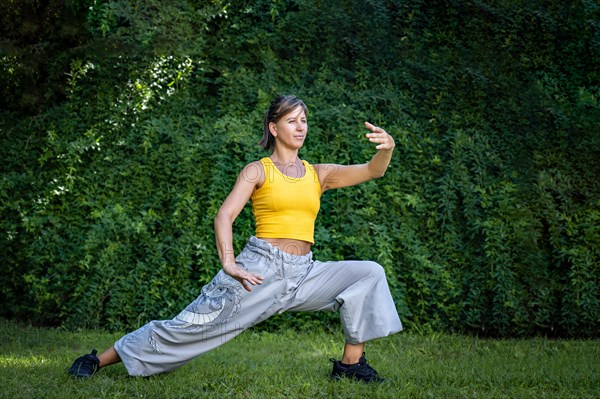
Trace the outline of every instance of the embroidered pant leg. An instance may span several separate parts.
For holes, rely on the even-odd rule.
[[[263,284],[254,286],[252,292],[246,292],[238,281],[220,271],[209,284],[202,288],[201,295],[172,320],[152,321],[117,341],[114,346],[131,376],[146,376],[171,371],[185,364],[196,357],[227,342],[249,327],[282,310],[285,305],[285,301],[297,288],[312,264],[311,255],[295,256],[283,253],[262,240],[252,237],[244,249],[236,259],[238,265],[265,278]]]

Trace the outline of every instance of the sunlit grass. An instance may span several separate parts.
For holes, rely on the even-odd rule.
[[[33,355],[27,356],[0,356],[0,367],[31,367],[31,368],[49,364],[57,364],[56,359],[49,359],[45,357],[31,354]]]
[[[172,373],[146,378],[130,378],[121,364],[104,369],[91,379],[82,381],[70,378],[65,372],[74,358],[94,348],[101,350],[113,344],[121,335],[97,331],[72,332],[34,328],[0,320],[0,398],[303,398],[596,398],[600,396],[600,342],[596,340],[572,341],[539,339],[521,340],[489,340],[433,333],[422,335],[406,332],[368,344],[366,357],[387,380],[382,386],[361,384],[350,381],[332,382],[327,378],[331,368],[330,357],[340,357],[342,335],[319,331],[270,333],[249,331],[227,344],[202,356]]]

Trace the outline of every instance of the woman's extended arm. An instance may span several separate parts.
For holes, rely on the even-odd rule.
[[[261,185],[264,180],[264,173],[260,162],[254,162],[247,165],[239,175],[235,185],[226,199],[221,206],[214,220],[214,226],[218,253],[224,272],[239,281],[247,291],[251,291],[251,285],[262,284],[263,277],[250,273],[243,269],[238,267],[235,261],[235,256],[233,246],[233,234],[232,229],[233,223],[250,198],[255,188]]]
[[[315,165],[323,191],[330,189],[351,186],[376,178],[383,176],[390,162],[395,144],[394,139],[383,129],[365,121],[365,126],[371,131],[365,135],[370,142],[378,144],[375,147],[378,151],[368,163],[353,165],[323,164]]]

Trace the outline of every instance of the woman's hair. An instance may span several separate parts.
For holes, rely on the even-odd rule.
[[[271,151],[275,148],[275,138],[271,133],[269,127],[270,123],[277,123],[282,117],[295,109],[300,105],[304,111],[305,115],[308,115],[308,111],[307,107],[303,101],[293,95],[283,95],[278,97],[272,101],[268,111],[264,114],[263,121],[263,136],[259,144],[262,148]]]

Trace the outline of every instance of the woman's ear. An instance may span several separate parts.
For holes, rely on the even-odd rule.
[[[275,123],[274,122],[270,122],[269,125],[269,130],[274,137],[277,137],[277,128]]]

